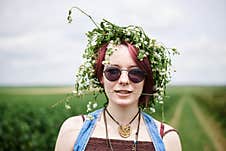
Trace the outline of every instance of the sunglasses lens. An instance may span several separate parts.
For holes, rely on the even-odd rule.
[[[115,81],[119,79],[121,74],[121,73],[120,69],[119,69],[115,67],[107,67],[109,68],[105,69],[104,73],[106,78],[110,81]]]
[[[131,69],[128,74],[129,78],[132,82],[137,83],[141,82],[143,79],[144,81],[145,75],[144,71],[143,71],[139,69]]]

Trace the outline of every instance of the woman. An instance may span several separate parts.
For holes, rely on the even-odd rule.
[[[83,56],[86,60],[79,70],[77,75],[76,94],[83,94],[92,91],[104,92],[107,97],[107,102],[106,106],[93,112],[87,116],[77,116],[67,119],[63,124],[60,130],[55,147],[55,151],[68,151],[77,150],[75,151],[85,150],[89,151],[94,150],[99,150],[103,151],[108,150],[114,151],[121,150],[125,150],[176,151],[181,151],[181,146],[180,139],[175,129],[154,119],[142,111],[143,108],[153,108],[154,101],[162,101],[162,97],[164,97],[165,85],[168,81],[167,72],[162,69],[167,69],[170,62],[169,58],[165,54],[166,49],[161,45],[157,45],[154,39],[149,39],[140,27],[133,26],[123,27],[119,27],[105,20],[96,28],[87,34],[88,38],[88,46]]]

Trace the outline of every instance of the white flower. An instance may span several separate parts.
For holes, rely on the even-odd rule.
[[[144,41],[144,44],[147,45],[149,43],[146,41]]]
[[[91,109],[89,105],[87,105],[87,112],[91,111]]]
[[[155,113],[156,110],[154,109],[156,108],[150,107],[150,111],[153,113]]]
[[[68,111],[69,109],[70,111],[71,107],[69,104],[65,103],[65,107]]]
[[[93,104],[93,108],[96,108],[98,105],[96,102]]]
[[[109,60],[106,60],[102,61],[103,66],[104,65],[106,65],[110,64],[110,61]]]
[[[159,104],[163,104],[164,102],[163,101],[159,101]]]
[[[126,34],[129,36],[131,35],[131,34],[128,30]]]
[[[95,118],[90,114],[88,114],[87,117],[88,120],[93,120]]]
[[[73,94],[77,94],[77,91],[75,90],[72,91]]]

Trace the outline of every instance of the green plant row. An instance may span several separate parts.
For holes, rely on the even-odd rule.
[[[226,87],[218,87],[216,88],[211,88],[203,90],[200,90],[200,93],[198,93],[194,94],[195,99],[199,105],[203,107],[206,111],[210,113],[210,115],[214,116],[216,119],[221,125],[224,131],[224,135],[226,138],[226,118],[223,117],[226,117]]]
[[[66,110],[63,103],[53,108],[52,105],[66,96],[62,95],[8,95],[0,94],[0,108],[1,112],[0,117],[0,151],[13,150],[23,151],[25,150],[27,151],[54,150],[55,143],[60,126],[62,124],[63,120],[70,116],[74,115],[79,112],[81,108],[78,102],[76,107],[72,110]]]

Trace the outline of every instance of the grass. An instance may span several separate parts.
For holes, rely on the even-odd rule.
[[[206,135],[193,112],[192,113],[192,109],[189,103],[187,101],[183,110],[183,115],[182,113],[181,119],[179,124],[178,129],[180,133],[182,141],[182,144],[183,150],[187,151],[191,150],[196,151],[204,151],[208,149],[208,151],[214,151],[213,145],[210,140]]]
[[[85,104],[91,99],[90,96],[85,96],[81,98],[73,98],[72,100],[64,101],[71,89],[72,88],[56,87],[0,87],[0,108],[1,112],[0,117],[0,151],[7,150],[54,150],[54,147],[56,139],[60,126],[65,119],[71,116],[87,112]],[[178,87],[169,87],[167,93],[170,97],[165,103],[165,116],[167,123],[172,119],[178,103],[183,95],[190,95],[197,101],[200,107],[215,113],[210,115],[215,117],[217,122],[224,123],[224,121],[219,120],[220,115],[225,117],[224,107],[222,107],[226,102],[226,87]],[[177,128],[180,132],[184,151],[195,150],[193,151],[203,150],[210,151],[214,150],[213,146],[210,140],[203,130],[198,120],[193,112],[190,103],[185,103],[181,114],[180,121]],[[152,115],[161,120],[160,107],[159,105],[156,110],[159,111]],[[99,96],[97,99],[102,105],[105,101],[104,96]],[[65,109],[65,101],[73,108],[70,110]],[[225,127],[222,128],[225,132]]]

